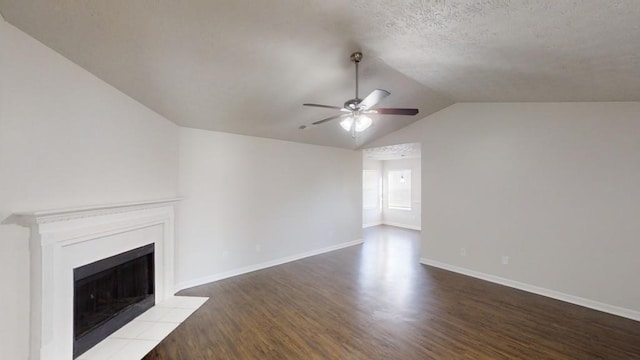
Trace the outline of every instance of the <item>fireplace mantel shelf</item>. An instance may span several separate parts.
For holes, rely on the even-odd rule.
[[[81,218],[99,216],[157,207],[175,203],[184,198],[178,197],[176,198],[170,198],[154,200],[134,202],[111,204],[88,206],[73,208],[35,211],[29,212],[21,212],[15,213],[2,223],[13,224],[28,227],[35,225],[53,222],[73,220]]]

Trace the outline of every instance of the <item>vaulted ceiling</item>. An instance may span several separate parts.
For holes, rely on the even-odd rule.
[[[117,0],[0,0],[0,11],[5,20],[168,119],[183,126],[353,149],[457,102],[554,101],[640,101],[640,0],[523,0],[519,1],[497,0],[452,1],[442,0],[403,1],[395,0],[231,0],[227,1]],[[392,92],[380,105],[386,107],[419,107],[419,116],[377,116],[372,127],[354,141],[335,121],[302,130],[298,127],[335,114],[332,110],[300,106],[306,102],[340,105],[354,97],[354,68],[348,57],[354,50],[362,50],[360,94],[364,95],[378,87]]]

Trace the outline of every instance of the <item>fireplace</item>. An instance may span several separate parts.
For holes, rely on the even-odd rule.
[[[73,324],[74,330],[73,357],[76,358],[93,346],[154,305],[154,244],[150,244],[73,269],[74,283],[74,317]]]
[[[136,299],[135,305],[117,306],[108,306],[112,312],[133,316],[140,307],[162,303],[174,298],[173,261],[174,204],[178,199],[169,199],[134,203],[97,206],[72,209],[18,213],[13,215],[15,223],[30,227],[30,272],[31,276],[30,347],[29,360],[73,360],[85,349],[91,346],[89,340],[96,334],[102,336],[113,331],[109,327],[96,329],[94,325],[117,323],[121,321],[118,316],[85,313],[93,306],[102,306],[103,299],[124,297]],[[127,284],[122,288],[126,295],[116,296],[112,288],[109,295],[97,295],[98,286],[111,287],[111,280],[119,276],[128,279],[135,278],[144,285],[141,291],[128,293]],[[101,261],[132,252],[144,258],[130,262],[133,258],[108,264]],[[90,299],[79,302],[73,297],[78,294],[85,294]],[[106,269],[124,264],[125,270],[111,272]],[[150,244],[151,252],[143,254]],[[105,343],[108,337],[93,348]],[[80,318],[80,324],[73,324]]]

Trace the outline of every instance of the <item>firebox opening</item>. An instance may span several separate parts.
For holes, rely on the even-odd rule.
[[[74,333],[73,356],[77,357],[139,315],[155,304],[154,289],[154,244],[150,244],[74,269]]]

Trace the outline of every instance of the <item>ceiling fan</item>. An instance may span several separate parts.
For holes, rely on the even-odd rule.
[[[350,132],[354,139],[357,132],[361,132],[372,126],[372,120],[367,114],[400,115],[416,115],[419,111],[418,109],[404,108],[371,108],[391,93],[381,89],[375,89],[368,95],[364,99],[360,99],[358,95],[358,65],[364,55],[360,52],[353,52],[350,57],[351,61],[355,63],[355,98],[346,101],[343,107],[309,103],[302,104],[306,106],[326,108],[341,110],[342,114],[329,117],[312,123],[312,125],[318,125],[336,119],[342,119],[340,124],[345,130]]]

